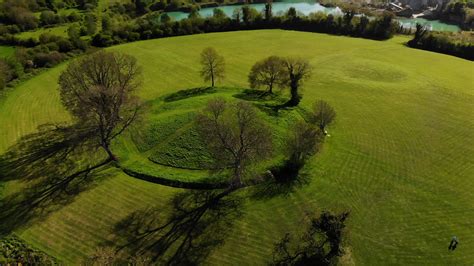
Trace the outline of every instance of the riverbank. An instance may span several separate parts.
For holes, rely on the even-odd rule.
[[[294,8],[299,13],[307,16],[311,13],[321,12],[326,14],[339,15],[343,16],[343,11],[347,7],[341,7],[309,1],[296,1],[289,0],[285,1],[272,2],[272,11],[275,16],[283,16],[290,8]],[[459,26],[452,24],[444,23],[439,20],[429,20],[422,18],[407,18],[397,17],[397,20],[401,23],[404,28],[415,28],[416,24],[420,23],[424,25],[428,28],[434,31],[445,31],[456,32],[461,30]],[[244,3],[239,2],[231,4],[205,7],[201,8],[197,11],[201,17],[205,18],[213,16],[214,9],[218,8],[222,10],[228,17],[232,17],[237,10],[241,8]],[[190,12],[180,11],[173,11],[171,12],[165,12],[175,21],[179,21],[188,18]],[[251,4],[245,4],[250,7],[254,8],[260,13],[264,12],[265,7],[265,3],[258,3],[258,1]],[[374,15],[383,13],[383,10],[379,9],[374,9],[367,15]],[[366,6],[372,8],[376,8],[373,6]],[[365,10],[364,14],[368,12]]]

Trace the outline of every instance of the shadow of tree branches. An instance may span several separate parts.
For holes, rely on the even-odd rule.
[[[8,149],[6,153],[0,156],[0,181],[6,181],[18,179],[26,180],[29,179],[35,179],[39,177],[63,174],[78,166],[77,160],[81,160],[80,156],[88,152],[92,152],[94,148],[91,140],[94,134],[90,129],[86,127],[61,125],[55,124],[47,124],[39,127],[39,131],[22,137],[17,143]]]
[[[172,214],[168,217],[163,217],[163,209],[148,209],[135,212],[117,224],[115,228],[113,243],[118,246],[118,251],[126,251],[135,256],[143,256],[150,257],[155,262],[168,265],[195,265],[205,260],[212,250],[224,242],[225,236],[231,227],[234,220],[241,214],[239,210],[241,199],[232,193],[236,189],[228,189],[223,191],[207,190],[189,191],[178,194],[171,200]]]
[[[72,201],[76,195],[89,188],[93,180],[104,175],[104,171],[110,164],[110,158],[99,163],[93,161],[99,156],[94,156],[97,150],[91,142],[93,134],[89,129],[78,126],[49,125],[41,126],[38,132],[23,137],[4,154],[0,156],[0,181],[8,181],[15,180],[20,181],[17,190],[1,199],[0,206],[0,236],[7,234],[32,222],[45,217],[52,212],[64,206]]]
[[[255,200],[267,200],[279,196],[288,196],[299,188],[300,188],[310,183],[311,179],[310,174],[306,172],[302,172],[293,178],[286,181],[278,181],[274,178],[269,179],[265,181],[255,185],[251,188],[251,192],[250,197]]]

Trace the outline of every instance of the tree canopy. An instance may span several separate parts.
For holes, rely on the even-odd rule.
[[[299,94],[299,89],[302,84],[304,80],[308,79],[311,75],[312,69],[310,64],[308,60],[301,58],[289,57],[285,59],[284,63],[287,69],[287,73],[288,77],[287,82],[290,87],[291,98],[287,105],[294,106],[298,105],[301,97]]]
[[[124,131],[136,118],[138,113],[139,103],[138,98],[133,95],[139,87],[141,82],[140,76],[141,70],[135,58],[131,56],[115,52],[110,52],[100,51],[70,63],[67,68],[61,75],[59,80],[60,88],[60,95],[63,104],[79,123],[88,127],[95,132],[98,143],[102,146],[111,158],[115,159],[110,149],[110,142]]]
[[[317,100],[313,105],[313,111],[311,120],[321,129],[321,131],[325,132],[325,128],[335,120],[336,114],[335,110],[325,101],[321,100]]]
[[[270,129],[259,117],[255,108],[249,103],[240,101],[236,103],[229,103],[221,98],[216,98],[208,102],[207,106],[197,118],[197,123],[200,134],[206,142],[211,153],[217,165],[222,168],[231,168],[233,171],[232,185],[237,186],[242,185],[242,179],[249,165],[254,164],[266,158],[271,154],[272,148],[272,143]]]
[[[279,57],[275,56],[271,56],[255,63],[250,72],[248,78],[251,88],[257,88],[263,86],[267,87],[269,93],[272,93],[274,86],[282,87],[285,83],[287,79],[286,69],[285,68],[283,59]]]
[[[223,57],[219,55],[215,49],[210,47],[204,49],[201,53],[201,66],[202,64],[201,75],[205,81],[211,81],[211,86],[214,87],[216,79],[223,79],[225,72],[225,61]]]

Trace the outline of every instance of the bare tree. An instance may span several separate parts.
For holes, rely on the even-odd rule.
[[[223,57],[218,54],[214,48],[209,47],[204,49],[201,53],[201,63],[202,67],[201,74],[205,81],[211,81],[211,85],[213,88],[215,84],[215,80],[224,78],[225,70],[225,61]]]
[[[268,92],[271,93],[273,92],[273,86],[283,86],[286,80],[286,72],[284,62],[282,58],[275,56],[271,56],[267,58],[262,60],[255,63],[250,72],[248,78],[251,88],[257,88],[261,86],[265,86],[268,88]]]
[[[280,182],[296,181],[299,177],[300,170],[304,167],[307,159],[314,154],[319,151],[320,148],[323,141],[323,134],[316,126],[303,120],[299,120],[289,128],[287,137],[286,137],[284,145],[284,155],[287,157],[284,163],[272,169],[272,174],[275,179]]]
[[[258,116],[255,108],[248,103],[244,102],[238,102],[234,104],[227,103],[223,98],[217,98],[209,101],[207,106],[201,114],[197,118],[197,123],[200,134],[206,142],[211,153],[215,161],[219,166],[233,169],[232,186],[240,186],[242,183],[242,178],[245,173],[248,166],[256,163],[266,158],[271,154],[272,146],[270,130]]]
[[[296,167],[300,167],[303,166],[306,159],[318,151],[322,142],[322,134],[320,130],[316,127],[308,123],[303,120],[299,120],[289,131],[288,136],[286,140],[285,146],[288,158],[290,163]]]
[[[284,266],[291,265],[337,265],[338,260],[344,253],[342,247],[343,238],[344,234],[345,222],[349,215],[349,212],[343,212],[337,215],[327,212],[323,212],[319,217],[311,219],[307,231],[298,239],[294,239],[287,233],[283,239],[275,245],[273,256],[273,261],[272,265]]]
[[[138,98],[133,96],[140,84],[140,76],[141,70],[134,57],[116,52],[111,52],[99,51],[69,64],[67,68],[61,75],[59,80],[60,88],[60,94],[62,102],[66,108],[77,120],[77,122],[87,126],[95,133],[98,143],[107,153],[112,160],[116,160],[110,148],[111,141],[123,132],[137,117],[139,106]]]
[[[299,87],[301,86],[302,82],[310,77],[312,69],[308,61],[301,58],[297,58],[289,57],[285,59],[285,65],[287,69],[287,74],[288,76],[287,83],[290,87],[291,98],[287,105],[294,106],[298,105],[300,100],[300,96],[298,92]]]
[[[325,128],[335,120],[336,114],[335,110],[326,102],[322,100],[317,100],[313,105],[312,121],[326,134]]]

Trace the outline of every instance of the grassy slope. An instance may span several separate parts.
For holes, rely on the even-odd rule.
[[[210,264],[260,264],[270,256],[273,243],[285,233],[299,228],[304,210],[351,210],[349,237],[352,259],[359,264],[422,264],[466,264],[474,262],[474,224],[474,196],[471,191],[474,186],[474,143],[474,91],[474,66],[471,62],[452,57],[403,47],[401,38],[380,42],[316,34],[274,30],[197,35],[135,43],[111,48],[134,54],[144,66],[144,86],[140,96],[148,100],[180,89],[202,86],[198,73],[198,60],[200,49],[212,45],[227,58],[227,86],[246,86],[246,75],[254,61],[272,54],[305,56],[314,65],[314,75],[305,85],[303,105],[310,105],[316,98],[324,98],[334,106],[338,113],[338,121],[330,130],[332,136],[327,141],[322,152],[311,163],[312,182],[286,197],[282,196],[267,200],[247,200],[242,218],[236,221],[229,239],[208,258]],[[107,178],[47,219],[20,232],[23,238],[59,258],[69,262],[77,262],[82,255],[89,254],[100,241],[108,238],[112,225],[137,208],[157,205],[166,208],[165,201],[178,190],[146,183],[111,172]],[[42,123],[69,119],[58,100],[56,80],[63,65],[20,85],[0,102],[0,152]],[[452,234],[459,236],[460,245],[452,255],[446,250]]]
[[[26,39],[33,38],[38,39],[41,34],[46,33],[59,36],[67,37],[67,29],[69,28],[70,24],[64,24],[66,25],[62,25],[49,28],[40,28],[33,31],[22,32],[15,35],[19,38],[22,39]]]
[[[213,92],[171,102],[167,102],[160,98],[146,103],[146,114],[129,129],[127,133],[118,139],[113,147],[114,153],[120,160],[122,166],[134,171],[171,179],[196,182],[222,179],[225,175],[219,174],[210,176],[208,170],[214,166],[205,145],[199,137],[194,121],[195,116],[211,98],[222,97],[229,101],[235,101],[242,96],[242,88],[236,88],[216,87]],[[258,166],[264,168],[276,164],[282,159],[281,153],[283,140],[286,136],[287,130],[296,120],[301,118],[301,108],[289,110],[281,110],[278,116],[273,116],[260,112],[260,116],[266,120],[267,124],[271,129],[275,152],[280,156],[275,156],[269,161]],[[278,96],[278,102],[284,102],[286,98]],[[275,102],[267,97],[266,104]],[[263,104],[260,100],[254,103]],[[182,90],[181,92],[190,90]]]

